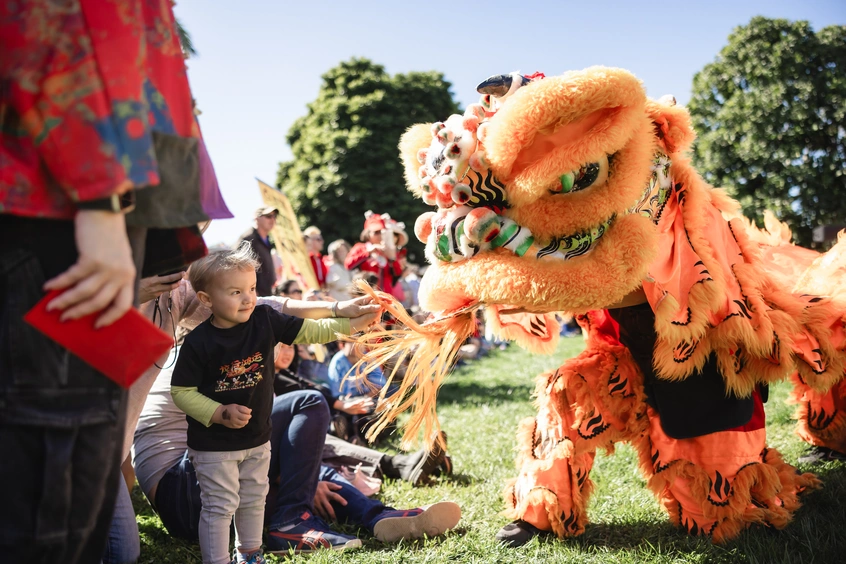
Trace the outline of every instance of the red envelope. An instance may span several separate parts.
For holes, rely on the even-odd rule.
[[[165,352],[174,345],[172,336],[162,331],[135,309],[131,309],[113,324],[96,330],[93,325],[102,311],[77,319],[60,322],[61,310],[46,311],[46,305],[62,291],[54,291],[49,293],[24,315],[25,321],[84,361],[127,389]]]

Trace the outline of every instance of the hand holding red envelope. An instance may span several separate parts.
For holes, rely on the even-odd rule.
[[[101,312],[96,312],[81,318],[62,322],[60,310],[47,311],[46,305],[62,292],[56,291],[49,293],[24,315],[24,320],[50,338],[123,387],[128,388],[165,352],[174,345],[172,337],[158,328],[135,309],[131,309],[117,321],[106,327],[95,329],[94,324]]]

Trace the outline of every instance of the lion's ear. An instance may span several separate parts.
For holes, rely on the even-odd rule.
[[[646,107],[649,116],[653,122],[656,136],[659,145],[667,155],[687,151],[695,138],[695,134],[690,123],[690,116],[686,108],[676,105],[675,99],[671,96],[666,96],[657,101],[648,100]]]
[[[417,124],[412,126],[401,136],[399,144],[400,156],[404,169],[404,175],[407,187],[410,191],[419,196],[423,193],[420,187],[421,178],[419,174],[419,170],[422,165],[420,158],[420,152],[429,147],[432,141],[432,124]]]

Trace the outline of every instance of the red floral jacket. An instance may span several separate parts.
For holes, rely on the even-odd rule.
[[[0,2],[0,192],[0,213],[34,217],[72,218],[75,212],[74,202],[102,198],[136,188],[160,183],[152,138],[152,130],[184,137],[200,137],[170,2],[159,0],[79,0],[68,2],[29,0],[16,2]]]

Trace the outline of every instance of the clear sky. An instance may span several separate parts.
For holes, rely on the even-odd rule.
[[[296,118],[307,113],[306,105],[317,96],[322,74],[343,60],[362,56],[384,66],[390,74],[432,70],[443,72],[462,108],[479,99],[474,86],[490,75],[519,71],[553,75],[594,65],[625,67],[641,79],[651,97],[673,94],[681,105],[688,102],[694,74],[718,55],[733,28],[747,23],[754,15],[810,21],[815,31],[832,24],[846,24],[846,0],[752,0],[668,1],[476,0],[427,1],[310,0],[179,0],[174,11],[191,35],[200,56],[188,61],[190,83],[201,112],[201,124],[225,199],[236,218],[213,222],[206,235],[208,244],[231,243],[251,224],[252,213],[261,203],[255,177],[274,185],[278,162],[292,158],[284,137]],[[398,218],[413,226],[415,218]]]

